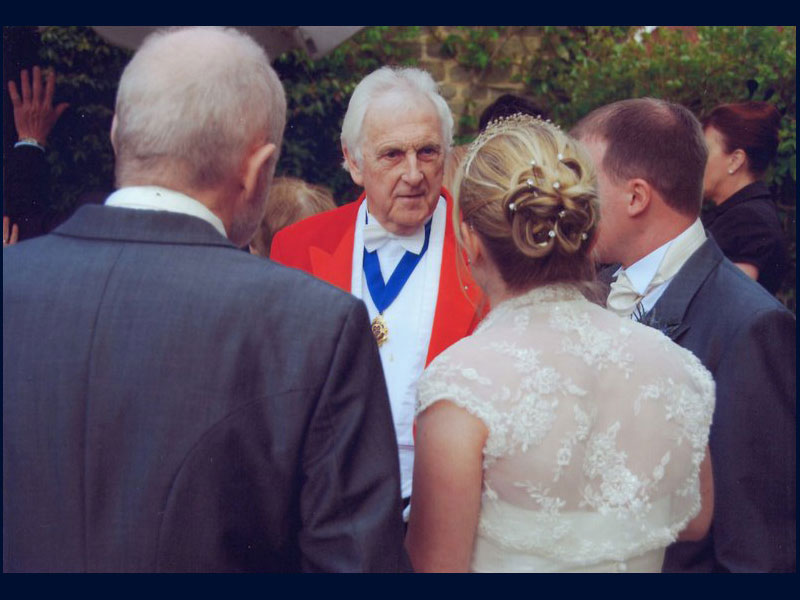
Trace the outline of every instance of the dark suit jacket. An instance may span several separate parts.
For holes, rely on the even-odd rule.
[[[792,571],[796,568],[796,318],[762,287],[754,282],[724,257],[714,240],[710,238],[691,256],[643,322],[662,330],[680,345],[692,351],[712,373],[716,382],[716,403],[710,437],[715,493],[714,514],[710,534],[701,542],[681,542],[667,548],[664,571],[732,571],[737,572]]]
[[[381,366],[363,303],[306,275],[241,252],[203,221],[185,215],[88,205],[52,234],[10,247],[3,252],[3,566],[6,571],[393,571],[405,568],[396,441]]]

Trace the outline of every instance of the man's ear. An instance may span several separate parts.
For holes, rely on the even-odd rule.
[[[361,169],[357,163],[354,156],[349,152],[346,146],[342,143],[342,151],[352,179],[356,185],[363,187],[363,174]]]
[[[246,197],[250,198],[255,192],[259,183],[261,174],[267,163],[276,151],[276,144],[269,143],[255,147],[245,160],[243,167],[242,182],[242,186],[246,193]]]
[[[644,179],[637,178],[628,181],[627,211],[629,217],[635,217],[644,213],[648,208],[653,197],[654,191],[650,183]]]
[[[113,117],[110,132],[110,139],[113,151],[116,156],[117,153],[116,134],[118,122],[116,112]]]

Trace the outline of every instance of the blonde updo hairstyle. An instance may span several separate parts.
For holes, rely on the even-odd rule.
[[[455,180],[455,209],[453,215],[457,239],[463,244],[458,222],[459,216],[480,236],[506,285],[514,291],[523,291],[542,284],[558,282],[573,283],[594,281],[595,270],[590,251],[595,237],[598,212],[594,170],[590,159],[583,147],[555,126],[538,118],[517,114],[491,123],[472,145]]]

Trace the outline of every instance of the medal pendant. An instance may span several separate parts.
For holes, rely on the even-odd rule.
[[[388,328],[381,314],[379,314],[372,320],[371,329],[379,348],[388,340]]]

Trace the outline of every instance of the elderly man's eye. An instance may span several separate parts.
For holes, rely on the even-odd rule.
[[[435,146],[427,146],[429,147],[424,147],[420,150],[419,154],[424,157],[433,157],[438,156],[439,152],[439,148]]]

